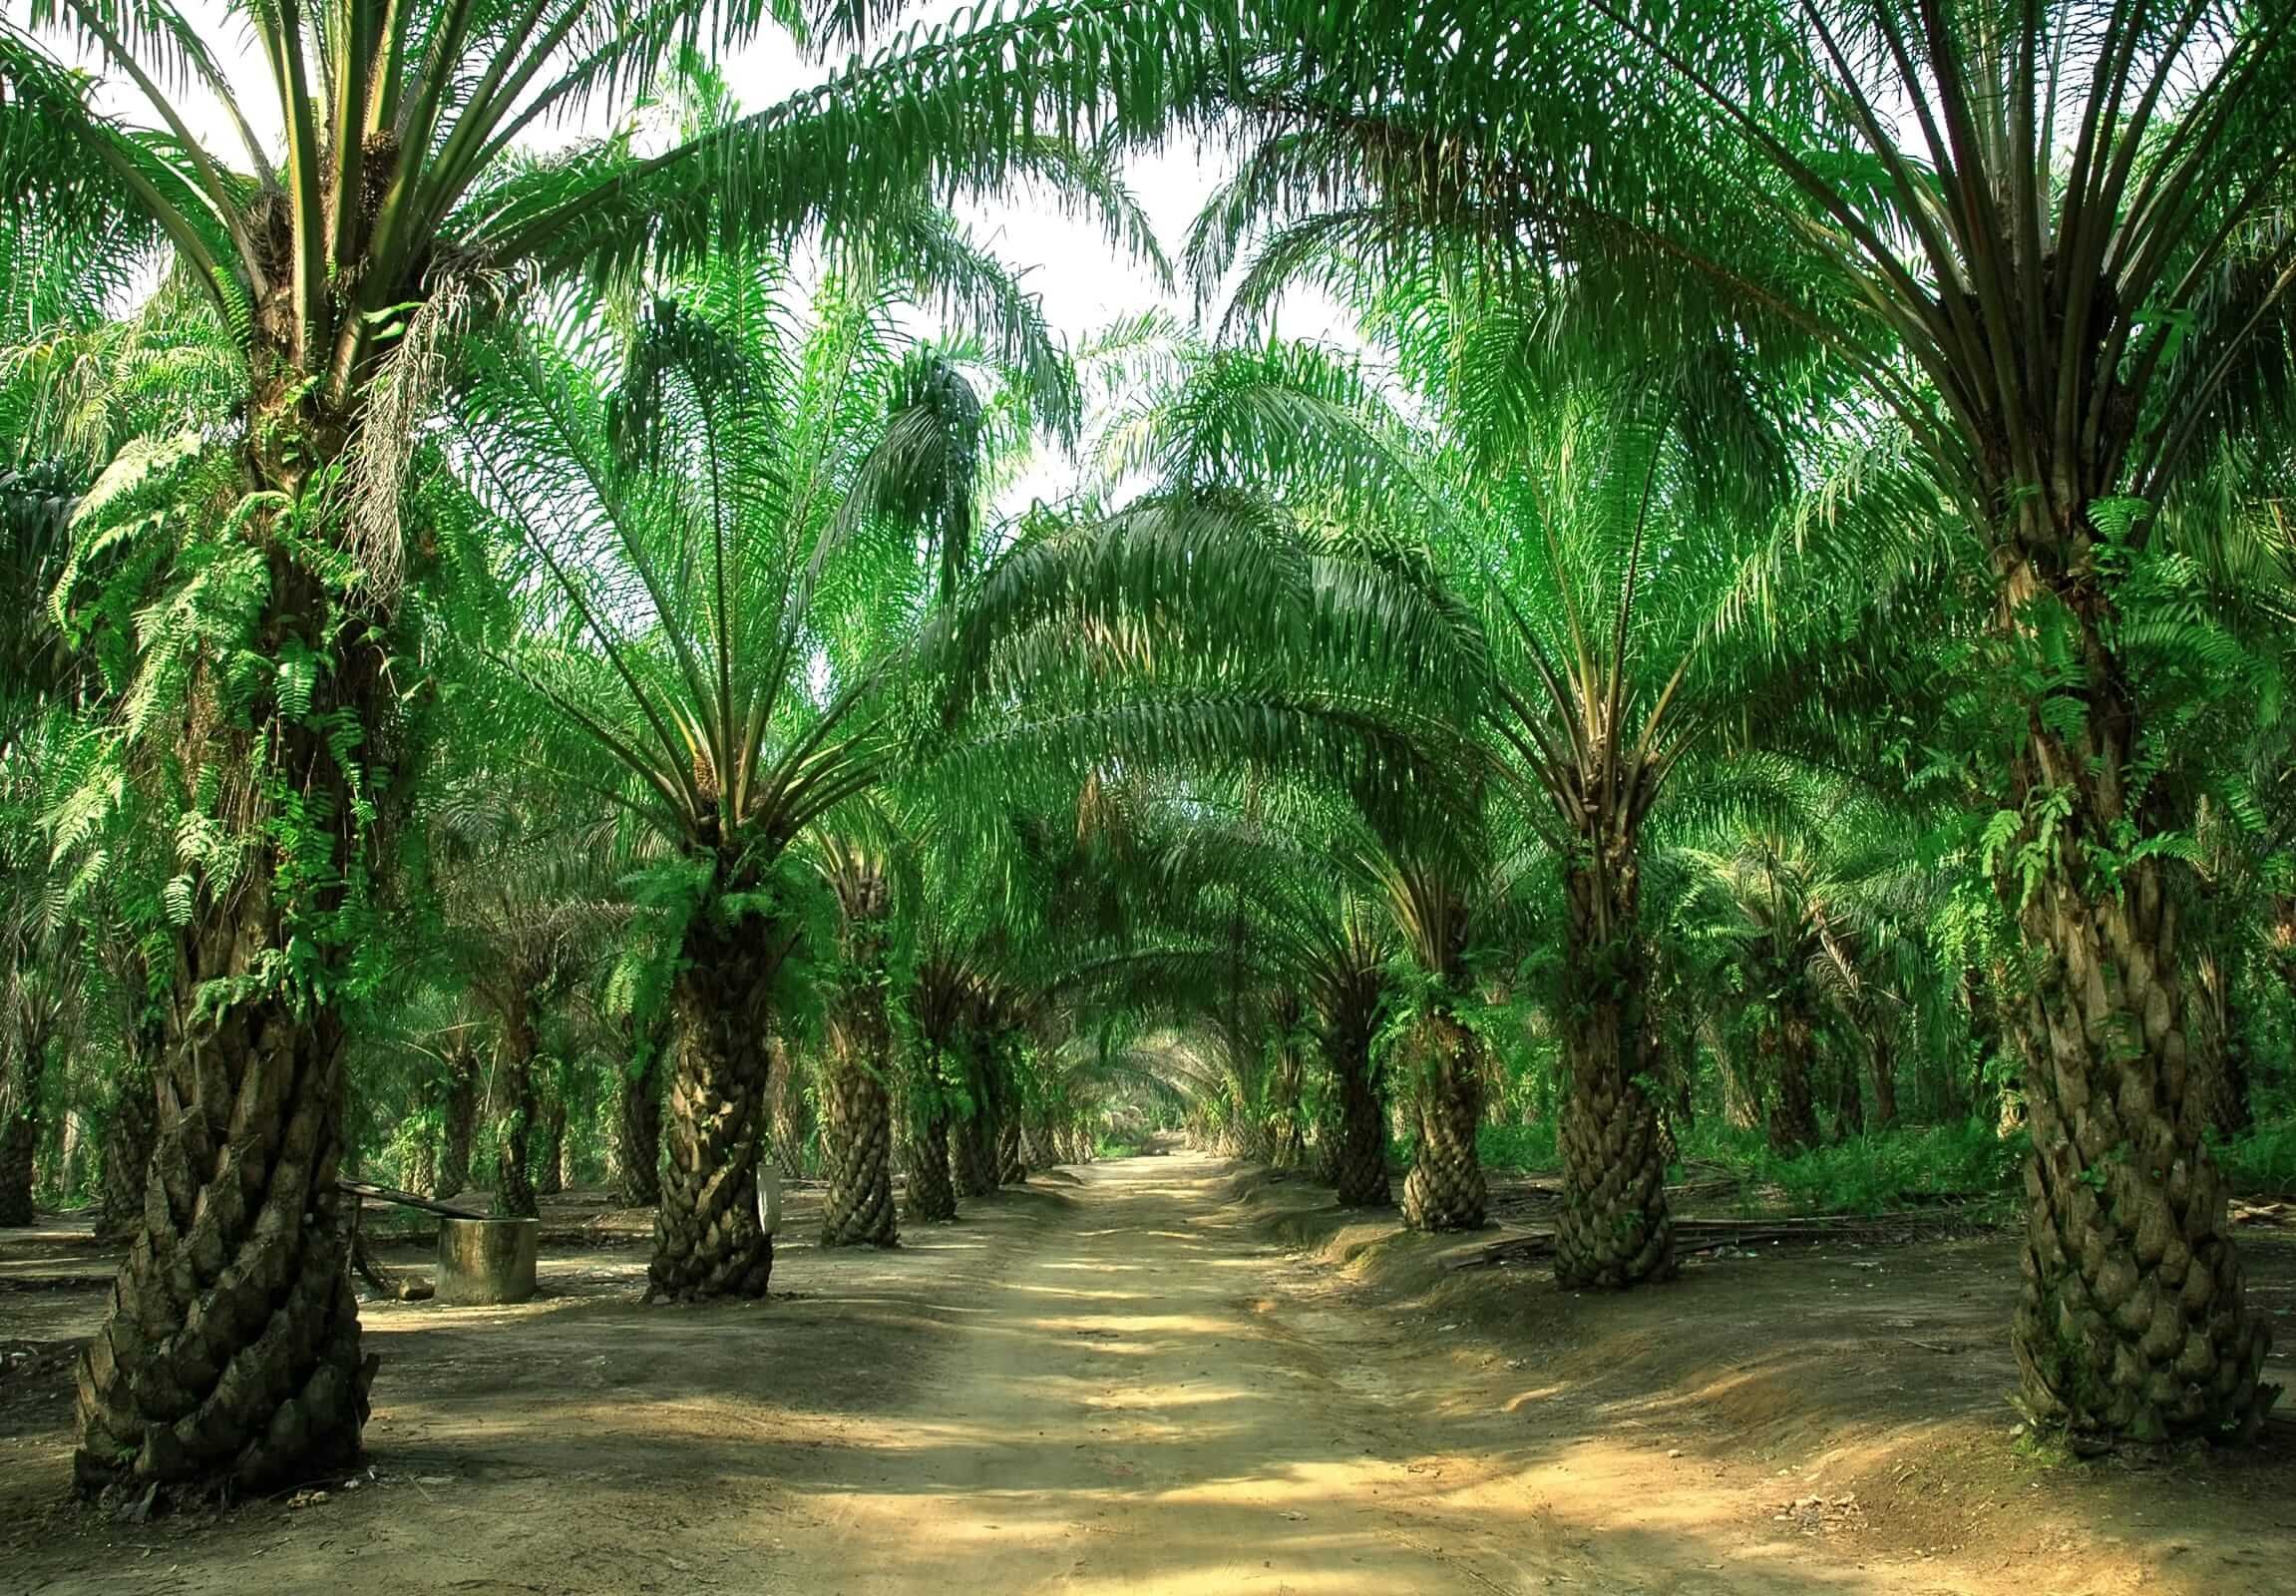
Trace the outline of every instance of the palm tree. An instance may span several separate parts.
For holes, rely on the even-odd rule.
[[[198,461],[200,507],[172,544],[145,534],[108,602],[124,618],[156,577],[179,622],[142,663],[129,736],[190,761],[180,784],[186,823],[215,837],[182,862],[192,913],[172,922],[186,1018],[167,1068],[190,1102],[194,1080],[228,1072],[234,1097],[278,1105],[241,1153],[275,1172],[260,1211],[222,1202],[216,1140],[171,1121],[161,1127],[168,1168],[217,1193],[200,1211],[236,1215],[221,1249],[233,1269],[284,1282],[264,1311],[219,1308],[237,1274],[176,1273],[180,1235],[126,1289],[85,1374],[79,1479],[92,1491],[132,1478],[148,1491],[310,1478],[354,1457],[371,1376],[342,1274],[336,1190],[344,1007],[376,974],[359,966],[382,837],[413,776],[393,631],[432,555],[401,514],[410,471],[456,339],[528,281],[581,271],[621,276],[646,259],[689,259],[731,234],[784,240],[815,226],[874,228],[925,190],[1040,177],[1063,193],[1108,192],[1108,167],[1036,132],[1032,93],[982,123],[980,95],[948,95],[924,127],[895,117],[917,79],[886,62],[854,71],[841,94],[811,94],[747,119],[715,116],[658,154],[640,155],[631,126],[539,160],[521,142],[565,119],[613,119],[649,101],[671,68],[697,46],[742,44],[792,12],[599,0],[357,0],[227,8],[261,48],[261,95],[240,98],[199,27],[168,0],[42,0],[0,35],[0,186],[46,228],[159,243],[211,312],[240,372],[234,425],[205,416],[172,462]],[[153,1358],[223,1372],[289,1303],[299,1334],[262,1343],[276,1377],[223,1387],[146,1380]],[[133,94],[139,117],[115,120],[59,50],[76,50]],[[236,150],[201,141],[189,96],[219,108]],[[852,38],[878,7],[832,7],[820,43]],[[1145,236],[1121,204],[1109,212],[1112,236]],[[97,523],[83,541],[118,544],[126,523]],[[1055,41],[1035,25],[1012,36],[1041,54]],[[250,665],[230,674],[201,668],[213,656]],[[1009,59],[984,41],[977,64]]]
[[[763,1133],[775,986],[805,946],[810,873],[790,845],[895,770],[904,738],[901,689],[928,585],[917,542],[964,537],[979,407],[959,401],[932,355],[906,352],[889,319],[901,285],[858,251],[818,291],[812,326],[794,328],[785,274],[756,257],[728,254],[618,330],[582,303],[481,349],[460,413],[467,481],[526,566],[516,579],[532,598],[531,636],[497,655],[507,710],[528,720],[554,779],[615,805],[652,838],[660,861],[640,897],[679,951],[669,998],[680,1060],[668,1088],[668,1159],[649,1289],[673,1298],[764,1293],[772,1254],[754,1211],[754,1164]],[[927,220],[1022,349],[1045,350],[1032,306],[946,222]],[[1061,365],[1048,355],[1033,362],[1038,404],[1064,405]],[[854,876],[855,907],[879,895]]]
[[[894,1051],[895,1039],[890,1003],[896,984],[894,873],[882,838],[856,827],[826,834],[821,843],[823,873],[837,902],[839,924],[833,965],[823,982],[825,1043],[821,1076],[828,1186],[824,1199],[822,1245],[896,1245],[899,1235],[892,1188]]]
[[[1641,1083],[1650,1074],[1640,874],[1641,834],[1670,777],[1722,714],[1801,687],[1793,669],[1809,639],[1792,633],[1741,646],[1727,631],[1765,550],[1785,468],[1772,414],[1747,401],[1748,376],[1721,352],[1692,361],[1671,353],[1621,363],[1590,347],[1556,359],[1498,282],[1472,281],[1383,310],[1429,415],[1409,422],[1355,368],[1320,349],[1278,346],[1220,351],[1156,406],[1143,450],[1180,481],[1271,495],[1343,559],[1374,567],[1430,618],[1409,668],[1449,683],[1470,744],[1456,751],[1461,788],[1492,781],[1563,866],[1564,930],[1558,1011],[1571,1080],[1562,1125],[1566,1199],[1558,1221],[1557,1276],[1569,1285],[1625,1286],[1670,1275],[1674,1265],[1663,1187],[1667,1157],[1656,1108]],[[1384,886],[1398,908],[1421,973],[1465,1001],[1465,903],[1426,879]],[[1545,390],[1526,398],[1526,370],[1542,372]],[[1429,1144],[1457,1151],[1455,1132]],[[1390,644],[1370,662],[1389,669]]]
[[[2296,240],[2280,223],[2291,132],[2273,101],[2296,59],[2284,5],[1998,4],[1991,0],[1712,1],[1586,0],[1528,15],[1494,6],[1368,9],[1304,29],[1244,104],[1264,135],[1207,252],[1272,224],[1249,279],[1263,296],[1307,261],[1415,253],[1430,234],[1462,241],[1533,282],[1558,258],[1618,339],[1673,344],[1726,327],[1743,347],[1789,346],[1819,362],[1870,446],[1862,478],[1805,529],[1816,543],[1856,536],[1834,567],[1875,583],[1914,559],[1952,558],[1984,576],[1991,668],[2005,687],[1964,730],[1990,763],[1998,836],[1985,856],[2042,973],[2013,1008],[2034,1126],[2026,1290],[2014,1324],[2026,1410],[2084,1440],[2248,1430],[2269,1331],[2245,1306],[2218,1173],[2180,1097],[2194,1070],[2179,923],[2191,815],[2147,775],[2151,732],[2208,673],[2176,669],[2192,633],[2122,579],[2144,563],[2157,529],[2239,435],[2268,433],[2287,388]]]
[[[565,1112],[545,1101],[549,1033],[562,1019],[560,1011],[628,916],[597,863],[610,853],[554,814],[545,794],[520,789],[515,777],[473,772],[473,786],[446,794],[426,816],[442,875],[440,895],[441,943],[469,999],[487,1016],[494,1044],[491,1096],[503,1112],[494,1127],[494,1211],[499,1217],[537,1217],[537,1194],[555,1192]],[[540,1161],[535,1158],[537,1130],[543,1131]],[[558,1136],[550,1135],[552,1113],[558,1114]]]
[[[1344,805],[1311,799],[1275,805],[1272,818],[1222,820],[1196,796],[1174,808],[1179,826],[1161,850],[1160,875],[1174,893],[1233,895],[1250,917],[1247,943],[1258,979],[1305,993],[1314,1013],[1315,1042],[1332,1083],[1334,1186],[1342,1207],[1384,1207],[1390,1202],[1384,1084],[1373,1050],[1392,998],[1392,966],[1398,953],[1395,921],[1376,894],[1376,881],[1342,872],[1335,882],[1334,866],[1375,859],[1379,851]]]

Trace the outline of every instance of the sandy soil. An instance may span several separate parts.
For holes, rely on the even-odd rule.
[[[68,1403],[59,1352],[102,1307],[87,1286],[27,1290],[24,1275],[72,1275],[60,1245],[41,1263],[0,1257],[0,1344],[43,1349],[0,1382],[0,1591],[532,1592],[1087,1593],[1746,1592],[2288,1592],[2296,1581],[2296,1445],[2130,1466],[2058,1466],[2019,1451],[1999,1396],[2012,1381],[2003,1343],[2014,1256],[1999,1239],[1891,1249],[1799,1249],[1701,1264],[1679,1286],[1620,1298],[1575,1298],[1529,1270],[1450,1270],[1460,1245],[1342,1216],[1316,1190],[1185,1154],[1057,1171],[890,1254],[787,1249],[771,1304],[686,1310],[635,1306],[641,1248],[553,1248],[540,1302],[501,1311],[370,1304],[370,1344],[383,1355],[368,1474],[314,1502],[247,1502],[211,1521],[121,1527],[65,1503]],[[2296,1305],[2296,1249],[2264,1237],[2248,1242],[2257,1301],[2283,1314]]]

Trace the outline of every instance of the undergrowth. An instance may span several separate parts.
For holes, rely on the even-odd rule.
[[[1950,1200],[2006,1198],[2016,1194],[2029,1139],[2021,1130],[2004,1139],[1990,1120],[1972,1119],[1967,1122],[1863,1133],[1789,1157],[1773,1153],[1760,1129],[1738,1130],[1711,1120],[1684,1135],[1670,1179],[1679,1182],[1722,1170],[1738,1177],[1745,1201],[1773,1208],[1779,1199],[1792,1211],[1873,1213]],[[1552,1172],[1559,1164],[1553,1120],[1526,1125],[1485,1125],[1478,1136],[1478,1151],[1485,1168],[1513,1172]],[[2296,1137],[2279,1149],[2296,1179]],[[1408,1158],[1408,1144],[1397,1144],[1397,1155]]]
[[[2296,1198],[2296,1117],[2256,1127],[2240,1136],[2216,1143],[2213,1150],[2231,1191],[2240,1196]]]
[[[1706,1124],[1682,1140],[1685,1161],[1719,1166],[1741,1178],[1741,1195],[1751,1205],[1779,1196],[1791,1211],[1815,1213],[1877,1213],[1948,1201],[1984,1201],[2015,1196],[2031,1140],[2022,1129],[2004,1137],[1990,1120],[1972,1119],[1958,1123],[1865,1132],[1785,1157],[1770,1149],[1762,1132]],[[1686,1178],[1679,1165],[1675,1178]]]

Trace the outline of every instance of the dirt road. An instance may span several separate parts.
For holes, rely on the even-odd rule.
[[[1183,1153],[1053,1172],[890,1253],[788,1250],[772,1303],[681,1310],[636,1305],[643,1249],[554,1252],[542,1301],[502,1311],[370,1304],[368,1344],[384,1356],[367,1474],[318,1498],[242,1503],[218,1520],[120,1527],[65,1504],[68,1396],[0,1403],[0,1591],[310,1592],[333,1596],[596,1596],[629,1591],[860,1596],[1516,1593],[2069,1593],[2277,1591],[2295,1543],[2282,1458],[2131,1478],[2028,1465],[2000,1436],[2001,1356],[1984,1346],[2013,1281],[2004,1248],[1869,1260],[1733,1262],[1664,1292],[1578,1301],[1527,1275],[1447,1274],[1437,1240],[1394,1242],[1429,1290],[1370,1284],[1268,1240],[1279,1217],[1330,1227],[1329,1198],[1293,1182],[1248,1205],[1233,1201],[1235,1166]],[[101,1298],[31,1295],[48,1338],[85,1334]]]
[[[1229,1165],[1180,1154],[1087,1167],[1078,1217],[1017,1260],[986,1296],[964,1346],[876,1437],[868,1473],[815,1498],[815,1536],[798,1549],[804,1589],[868,1596],[935,1596],[973,1591],[1213,1596],[1217,1593],[1447,1593],[1578,1588],[1608,1593],[1957,1590],[1923,1569],[1886,1570],[1828,1558],[1814,1568],[1805,1543],[1743,1533],[1741,1493],[1638,1423],[1616,1438],[1529,1418],[1511,1398],[1525,1389],[1520,1370],[1494,1369],[1485,1401],[1466,1392],[1447,1346],[1461,1329],[1353,1305],[1329,1272],[1269,1247],[1222,1198]]]

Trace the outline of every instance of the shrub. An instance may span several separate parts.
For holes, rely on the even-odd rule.
[[[1990,1120],[1974,1118],[1961,1123],[1865,1133],[1789,1157],[1773,1154],[1759,1131],[1705,1126],[1682,1147],[1686,1157],[1721,1165],[1743,1177],[1751,1187],[1775,1187],[1794,1211],[1876,1213],[1947,1198],[2000,1198],[2015,1194],[2030,1138],[2021,1130],[2003,1138]]]
[[[2213,1149],[2233,1193],[2251,1196],[2296,1196],[2296,1119],[2256,1127],[2242,1135],[2216,1144]]]

